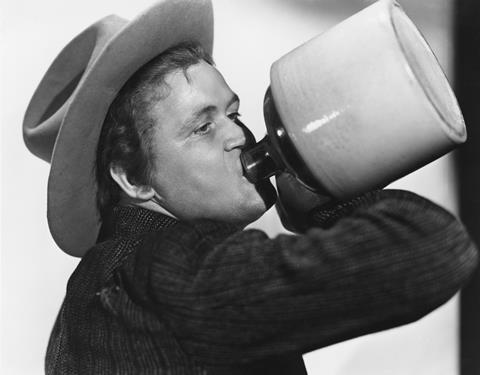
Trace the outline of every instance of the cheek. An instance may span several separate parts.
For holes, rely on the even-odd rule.
[[[222,147],[216,144],[210,144],[202,147],[176,149],[170,148],[170,152],[159,155],[156,161],[155,186],[156,191],[165,199],[170,209],[180,217],[187,218],[191,215],[221,217],[235,211],[239,213],[263,206],[263,202],[254,186],[242,178],[241,169],[239,162],[239,153],[225,153]]]
[[[163,193],[172,194],[182,194],[186,195],[207,194],[209,190],[213,190],[220,181],[225,173],[225,170],[222,158],[210,150],[203,150],[203,152],[193,152],[186,150],[174,152],[168,155],[163,155],[163,161],[159,157],[155,170],[155,178],[159,186]]]

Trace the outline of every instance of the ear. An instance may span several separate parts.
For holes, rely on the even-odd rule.
[[[123,168],[116,166],[110,166],[110,172],[111,176],[116,183],[118,184],[125,194],[131,198],[142,201],[148,201],[153,198],[155,193],[153,188],[147,185],[140,185],[132,184],[129,180]]]

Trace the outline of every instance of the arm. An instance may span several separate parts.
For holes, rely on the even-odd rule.
[[[228,364],[259,359],[266,356],[292,352],[304,352],[362,335],[415,321],[451,298],[465,282],[476,264],[476,251],[462,225],[449,213],[430,202],[411,193],[399,191],[377,191],[344,205],[332,207],[329,211],[313,212],[313,219],[319,227],[309,229],[303,236],[281,235],[272,240],[259,231],[240,232],[218,243],[212,238],[222,227],[213,223],[195,228],[196,238],[192,237],[190,246],[199,243],[194,252],[184,251],[182,256],[191,263],[187,270],[181,266],[174,271],[169,283],[165,282],[165,261],[172,263],[172,253],[157,251],[150,272],[151,292],[157,306],[187,352],[205,363]],[[175,264],[186,264],[178,259]]]

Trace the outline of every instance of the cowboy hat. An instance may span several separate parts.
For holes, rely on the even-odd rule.
[[[103,122],[110,105],[128,78],[147,62],[170,47],[185,41],[197,41],[211,55],[213,43],[213,12],[210,0],[160,0],[130,22],[113,14],[104,18],[90,26],[71,41],[61,52],[50,66],[35,92],[28,106],[23,123],[24,141],[31,152],[51,164],[48,185],[47,218],[51,233],[58,246],[68,254],[81,258],[96,241],[100,225],[100,219],[96,204],[96,186],[94,170],[97,144]]]

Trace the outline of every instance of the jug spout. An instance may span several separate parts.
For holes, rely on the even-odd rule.
[[[268,134],[262,140],[250,147],[242,151],[242,153],[240,157],[245,177],[251,182],[255,184],[274,175],[283,171],[285,167],[283,163],[272,146]]]

